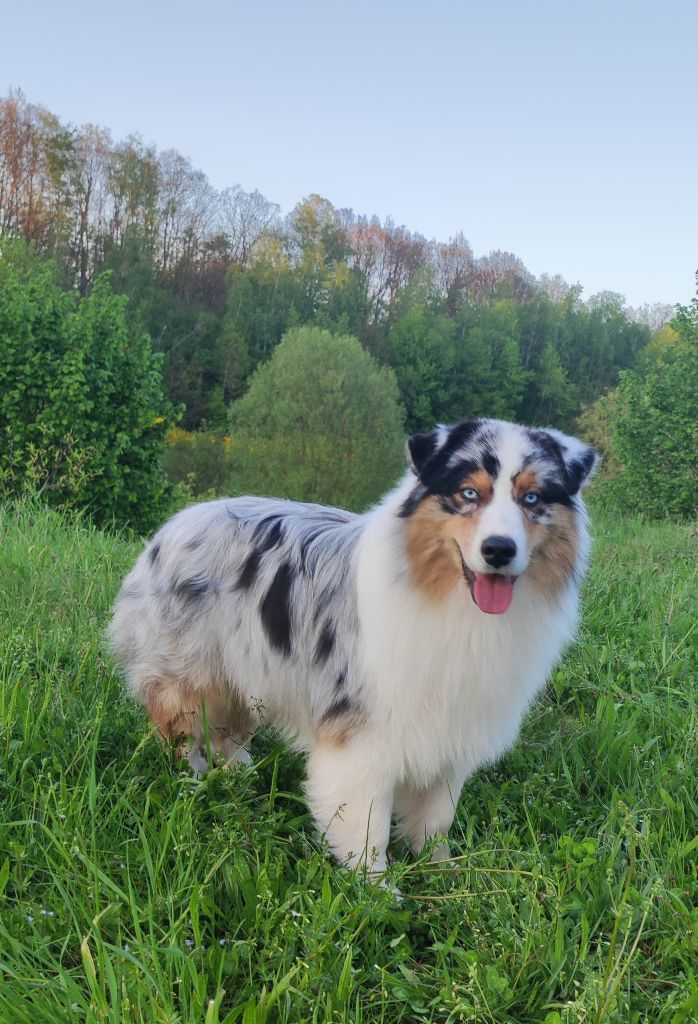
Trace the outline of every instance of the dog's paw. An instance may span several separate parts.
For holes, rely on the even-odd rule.
[[[188,743],[184,743],[179,747],[178,752],[179,756],[186,759],[193,770],[196,778],[201,779],[210,769],[208,758],[205,751],[199,745]]]
[[[429,859],[429,863],[442,863],[450,861],[451,857],[450,848],[448,842],[444,841],[435,845],[430,854]]]

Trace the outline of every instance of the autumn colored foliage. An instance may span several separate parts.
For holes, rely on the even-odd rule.
[[[105,128],[70,126],[15,91],[0,101],[0,240],[23,239],[37,257],[51,259],[51,286],[42,302],[84,317],[109,294],[122,353],[146,335],[159,359],[163,391],[185,430],[226,434],[237,403],[244,401],[255,373],[269,361],[285,334],[301,325],[354,339],[377,363],[393,372],[407,432],[475,415],[491,415],[571,429],[581,410],[618,383],[621,372],[632,368],[654,332],[673,315],[665,306],[631,310],[621,296],[607,291],[584,301],[580,285],[569,285],[558,276],[534,277],[514,254],[499,251],[476,257],[462,232],[441,243],[392,222],[334,207],[326,198],[311,194],[284,217],[276,203],[236,185],[216,191],[203,173],[175,150],[160,151],[135,136],[116,142]],[[180,443],[173,456],[175,478],[190,476],[191,449]],[[202,476],[220,478],[227,455],[201,449],[208,459],[221,457]],[[45,336],[45,359],[55,361],[68,343]]]

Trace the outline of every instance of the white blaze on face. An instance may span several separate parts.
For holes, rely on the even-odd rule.
[[[528,564],[529,556],[524,512],[514,497],[512,478],[521,471],[525,452],[525,440],[521,433],[510,425],[502,425],[498,431],[494,448],[500,464],[500,470],[494,483],[492,500],[478,513],[478,527],[473,533],[469,549],[464,555],[467,565],[476,573],[493,573],[498,572],[484,560],[482,545],[489,537],[505,537],[513,541],[516,546],[516,556],[498,571],[508,576],[517,576],[524,572]]]

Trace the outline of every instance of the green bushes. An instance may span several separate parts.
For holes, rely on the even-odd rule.
[[[4,240],[0,252],[0,484],[6,494],[38,489],[49,504],[85,509],[97,523],[114,522],[140,530],[150,529],[162,515],[168,500],[168,489],[158,465],[164,434],[172,415],[172,408],[163,396],[158,362],[147,335],[128,325],[125,312],[128,299],[113,294],[108,275],[98,277],[90,294],[82,299],[57,287],[52,264],[35,256],[25,245]]]
[[[235,473],[233,480],[235,490],[334,504],[359,510],[376,499],[395,479],[404,465],[402,415],[398,400],[398,391],[393,370],[379,366],[352,336],[336,336],[316,327],[303,327],[289,331],[270,357],[255,373],[248,391],[232,408],[231,419]]]
[[[169,481],[176,485],[181,485],[185,491],[196,496],[212,494],[221,495],[231,490],[233,477],[232,438],[203,431],[192,432],[176,428],[169,431],[166,436],[166,444],[162,459],[162,465]]]
[[[643,512],[653,517],[689,518],[698,512],[698,332],[681,331],[676,344],[664,352],[654,365],[643,371],[627,371],[620,377],[618,414],[615,423],[616,448],[623,469],[616,481],[617,492],[630,510]]]
[[[49,505],[85,510],[97,524],[114,523],[147,533],[172,509],[172,483],[186,496],[254,492],[361,507],[378,497],[402,469],[402,415],[393,371],[379,366],[354,337],[336,337],[316,327],[290,330],[269,361],[258,369],[247,394],[232,407],[233,439],[173,430],[167,450],[163,441],[173,419],[173,409],[163,396],[158,357],[153,354],[149,337],[126,318],[127,297],[113,294],[108,273],[100,276],[84,299],[57,287],[54,267],[21,243],[3,241],[0,253],[0,489],[8,495],[37,491]]]
[[[231,436],[202,431],[169,430],[162,464],[168,478],[183,498],[248,493],[269,495],[334,504],[359,510],[380,496],[404,467],[402,421],[393,371],[379,367],[352,336],[335,337],[322,329],[305,327],[288,332],[269,361],[257,370],[248,393],[231,408]]]
[[[695,516],[698,510],[698,300],[694,299],[690,307],[679,307],[676,318],[655,337],[644,353],[635,370],[622,372],[619,387],[601,398],[580,417],[579,425],[582,435],[600,447],[605,457],[605,495],[622,511],[638,512],[648,517],[685,519]]]

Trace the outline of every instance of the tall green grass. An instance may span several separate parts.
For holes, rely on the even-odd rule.
[[[564,1022],[688,1022],[698,1020],[698,662],[696,624],[696,535],[689,528],[596,517],[594,567],[586,588],[584,630],[533,711],[514,750],[497,765],[469,780],[452,835],[453,865],[409,861],[398,848],[392,873],[403,902],[330,864],[313,832],[300,793],[303,764],[268,735],[255,739],[256,769],[215,770],[201,782],[177,767],[151,735],[141,711],[126,699],[101,642],[109,605],[139,546],[27,505],[0,512],[0,1023],[5,1024],[154,1024],[260,1024],[266,1022]]]

